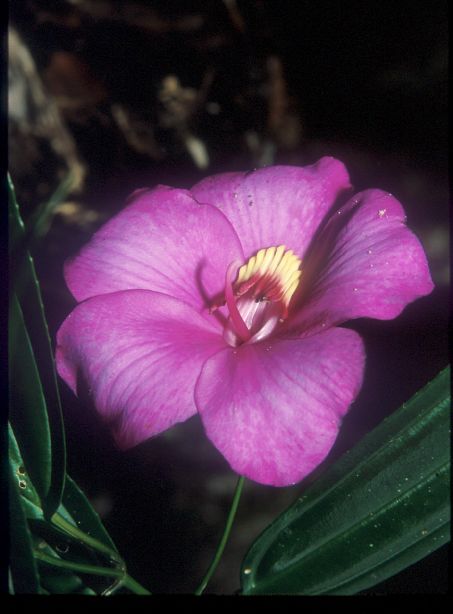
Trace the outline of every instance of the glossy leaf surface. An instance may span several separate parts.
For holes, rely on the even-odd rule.
[[[340,459],[258,538],[244,560],[242,571],[243,594],[354,594],[386,579],[426,556],[447,542],[450,536],[449,499],[450,451],[449,447],[450,407],[449,369],[445,369],[429,384],[363,439],[355,448]]]
[[[11,574],[11,591],[22,593],[26,592],[73,593],[95,594],[90,584],[86,584],[86,578],[93,579],[89,566],[107,565],[94,584],[103,590],[108,588],[117,581],[110,576],[114,573],[121,578],[121,570],[124,565],[107,533],[103,527],[98,516],[80,490],[67,475],[63,500],[68,506],[70,511],[61,503],[57,514],[64,524],[58,523],[56,517],[49,521],[44,516],[39,496],[27,471],[12,428],[9,426],[9,451],[10,469],[12,478],[10,504]],[[42,560],[46,555],[53,564]],[[68,570],[64,565],[73,565]]]
[[[33,553],[32,539],[24,511],[22,507],[19,483],[22,479],[22,475],[13,473],[12,467],[10,467],[9,502],[10,528],[10,569],[11,585],[10,590],[16,594],[37,594],[41,592],[39,577],[37,566]]]
[[[25,330],[19,333],[23,339],[26,335],[34,354],[40,385],[34,377],[34,387],[42,386],[42,395],[46,400],[48,423],[52,442],[51,451],[51,468],[50,483],[48,487],[45,480],[38,478],[35,485],[43,495],[43,486],[48,491],[42,501],[43,508],[47,516],[51,516],[60,504],[64,486],[65,466],[65,443],[60,399],[57,382],[52,349],[38,280],[36,274],[33,260],[27,248],[27,238],[11,180],[8,177],[9,205],[9,226],[11,274],[12,291],[11,296],[17,296]],[[27,431],[34,423],[25,425],[25,414],[23,420],[15,419],[15,432],[19,441],[24,441],[28,436],[27,432],[22,436],[22,427]],[[23,448],[24,462],[30,467],[36,460],[32,456],[28,457],[29,450]],[[16,358],[16,347],[10,347],[10,354],[16,362],[22,360],[21,352]],[[32,405],[24,409],[24,414],[33,412],[33,399],[26,398]],[[13,370],[10,375],[13,383],[18,375]],[[34,402],[41,405],[41,399],[37,398]]]
[[[52,469],[51,460],[51,446],[50,433],[46,403],[31,343],[24,323],[22,311],[16,295],[14,294],[11,302],[9,318],[9,367],[10,371],[9,384],[10,419],[15,432],[24,461],[24,465],[41,499],[45,499],[49,493]]]
[[[75,521],[79,529],[90,536],[96,539],[115,552],[117,551],[115,546],[109,535],[102,524],[100,518],[76,483],[67,475],[66,477],[65,488],[63,495],[63,503],[65,509]]]
[[[42,519],[43,515],[40,498],[26,469],[13,429],[8,424],[8,443],[9,463],[11,471],[19,488],[19,492],[21,496],[21,504],[24,512],[27,519]],[[14,520],[12,517],[11,521],[13,524]]]

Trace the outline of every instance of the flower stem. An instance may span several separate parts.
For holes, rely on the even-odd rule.
[[[232,503],[223,534],[213,560],[204,577],[201,583],[195,592],[195,595],[201,595],[204,591],[207,585],[214,573],[221,558],[231,531],[234,520],[236,514],[244,483],[244,477],[240,476],[237,482]]]

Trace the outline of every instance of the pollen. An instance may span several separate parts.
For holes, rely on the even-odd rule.
[[[287,250],[284,244],[279,246],[261,249],[244,264],[240,267],[234,287],[235,296],[241,296],[250,291],[256,301],[266,301],[281,302],[286,310],[291,299],[299,284],[302,273],[301,268],[301,260],[291,249]]]

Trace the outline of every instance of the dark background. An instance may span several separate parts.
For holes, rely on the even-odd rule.
[[[205,1],[23,0],[10,3],[9,78],[9,167],[26,220],[72,170],[72,187],[66,193],[34,251],[52,337],[75,303],[64,284],[62,266],[106,219],[122,207],[126,196],[135,188],[162,183],[187,188],[207,174],[277,163],[301,165],[314,162],[323,155],[335,155],[346,163],[356,189],[376,187],[392,192],[405,206],[409,225],[424,243],[436,287],[432,294],[412,304],[395,321],[356,320],[351,326],[363,335],[368,353],[364,387],[347,417],[329,461],[334,460],[447,365],[448,282],[447,81],[447,2],[270,0]],[[118,453],[87,398],[76,399],[62,383],[70,473],[89,496],[126,561],[131,575],[157,593],[192,592],[207,568],[223,527],[236,478],[205,436],[197,417],[126,453]],[[239,564],[249,545],[274,517],[299,496],[304,485],[279,490],[247,482],[231,542],[207,592],[230,593],[239,588]],[[445,592],[447,587],[447,547],[366,593],[377,594]]]

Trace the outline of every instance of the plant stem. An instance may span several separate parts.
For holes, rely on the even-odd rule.
[[[35,551],[35,558],[43,563],[57,567],[91,575],[98,575],[106,577],[121,578],[123,575],[123,571],[119,569],[100,567],[98,566],[72,562],[57,558],[42,552]],[[126,574],[122,583],[121,584],[136,594],[150,595],[151,593],[132,578]]]
[[[81,542],[98,551],[120,564],[124,564],[119,554],[96,539],[88,535],[79,529],[77,527],[67,520],[57,512],[51,517],[51,522],[59,528]]]
[[[204,591],[207,585],[214,573],[221,558],[231,531],[234,520],[237,510],[244,483],[244,477],[240,476],[237,483],[232,503],[223,534],[213,560],[204,577],[201,583],[195,592],[195,595],[201,595]]]
[[[127,588],[132,592],[136,594],[145,595],[151,595],[152,593],[142,586],[130,576],[126,574],[125,580],[124,578],[123,586]]]
[[[104,574],[109,576],[116,577],[122,580],[121,584],[136,594],[151,594],[148,590],[143,587],[131,577],[126,574],[126,569],[125,564],[119,554],[96,539],[88,535],[76,527],[57,512],[51,518],[52,522],[58,527],[81,542],[103,554],[108,556],[118,567],[112,570],[114,573]],[[101,570],[106,568],[97,568]]]

